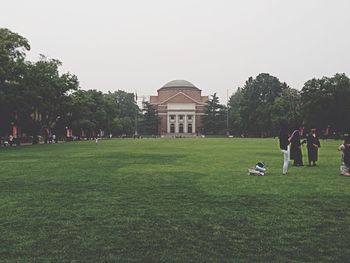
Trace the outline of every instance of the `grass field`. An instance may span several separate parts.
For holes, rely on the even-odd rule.
[[[279,151],[276,139],[155,139],[133,140],[120,140],[102,141],[97,145],[93,142],[85,142],[0,149],[0,262],[257,262],[345,262],[350,260],[350,179],[339,176],[340,154],[336,151],[340,141],[321,142],[319,167],[290,167],[290,176],[281,175],[282,155]],[[269,175],[264,177],[247,176],[247,168],[261,159],[268,165]],[[306,157],[304,148],[304,162]]]

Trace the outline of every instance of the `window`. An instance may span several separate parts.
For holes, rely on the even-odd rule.
[[[170,124],[170,133],[175,133],[175,124]]]
[[[170,119],[173,120],[175,120],[175,115],[170,115]]]
[[[179,120],[183,120],[184,116],[183,115],[179,115]]]
[[[181,124],[179,126],[179,133],[184,133],[184,126],[185,125]]]
[[[189,115],[187,116],[188,120],[192,120],[192,115]]]
[[[192,128],[192,124],[188,124],[188,133],[193,133]]]

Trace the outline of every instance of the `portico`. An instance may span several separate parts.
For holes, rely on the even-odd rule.
[[[156,108],[161,119],[160,124],[158,129],[160,134],[197,134],[202,132],[202,118],[204,114],[204,108],[208,100],[208,96],[201,96],[201,91],[192,84],[183,80],[177,80],[168,83],[160,89],[158,91],[158,96],[152,96],[150,101]]]

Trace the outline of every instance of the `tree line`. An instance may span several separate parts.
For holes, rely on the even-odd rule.
[[[4,28],[0,28],[0,136],[7,136],[16,132],[20,136],[24,137],[41,135],[47,137],[50,133],[60,137],[72,136],[83,137],[107,136],[111,134],[115,136],[142,134],[156,135],[158,131],[159,117],[155,108],[149,102],[144,101],[142,107],[138,107],[136,94],[120,90],[105,93],[95,90],[81,90],[77,76],[68,72],[64,73],[59,72],[62,62],[56,59],[50,59],[41,55],[38,61],[34,62],[26,60],[26,52],[30,50],[30,45],[28,40],[22,36]],[[243,86],[238,88],[229,99],[227,105],[221,104],[217,95],[213,93],[206,106],[204,120],[204,134],[228,134],[243,136],[262,137],[275,136],[282,125],[294,129],[299,126],[312,127],[319,130],[343,133],[350,131],[350,79],[344,74],[337,74],[331,77],[315,78],[305,82],[304,86],[300,91],[290,87],[276,77],[269,74],[263,73],[254,78],[250,77]]]
[[[137,104],[135,94],[126,92],[121,90],[105,93],[95,90],[81,90],[77,76],[70,73],[59,73],[62,62],[56,59],[49,59],[42,55],[38,61],[34,62],[26,60],[26,53],[31,48],[27,39],[20,35],[4,28],[0,28],[0,136],[7,136],[12,133],[22,137],[37,136],[41,135],[47,137],[52,133],[59,137],[67,137],[67,135],[81,137],[91,137],[112,135],[131,135],[138,131],[144,134],[156,134],[157,126],[159,120],[154,108],[145,101],[141,110]]]
[[[262,73],[255,78],[250,77],[243,87],[239,87],[234,94],[230,97],[227,105],[220,104],[217,95],[213,94],[210,99],[206,108],[205,129],[208,134],[221,134],[228,133],[241,136],[262,137],[276,136],[281,126],[289,127],[289,129],[295,129],[302,126],[307,129],[316,128],[319,132],[323,132],[325,136],[330,136],[334,134],[349,133],[350,129],[350,79],[344,74],[336,74],[332,77],[324,77],[320,79],[315,78],[306,82],[300,91],[292,88],[277,78],[266,73]]]

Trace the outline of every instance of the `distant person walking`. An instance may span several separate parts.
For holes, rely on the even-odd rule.
[[[290,143],[291,141],[290,156],[291,160],[294,160],[293,166],[303,166],[302,153],[301,148],[302,144],[300,140],[301,140],[301,133],[302,129],[301,128],[299,129],[294,131],[289,139]]]
[[[340,170],[341,175],[346,176],[350,176],[350,136],[347,136],[345,139],[343,144],[339,146],[338,150],[342,152],[342,154]]]
[[[317,166],[316,162],[318,161],[318,148],[320,148],[321,147],[319,139],[317,136],[316,131],[316,129],[311,129],[310,132],[307,137],[307,142],[308,158],[309,166]]]
[[[283,167],[282,169],[283,175],[287,175],[289,163],[289,160],[290,156],[288,146],[290,143],[288,136],[287,130],[285,127],[281,127],[281,129],[279,135],[279,141],[280,149],[283,155]]]
[[[14,137],[11,133],[8,138],[9,144],[11,146],[13,146],[14,141]]]

